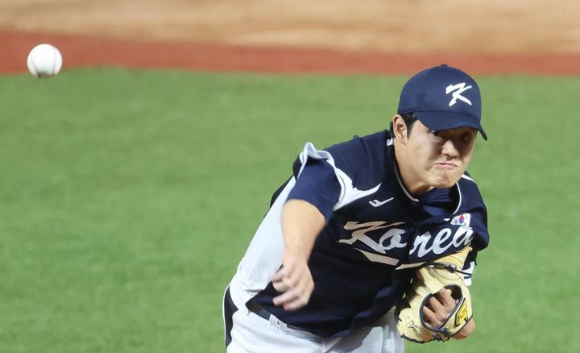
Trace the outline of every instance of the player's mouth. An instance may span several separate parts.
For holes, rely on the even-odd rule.
[[[453,164],[455,163],[445,162],[437,162],[439,163],[435,163],[435,167],[442,169],[448,170],[452,170],[457,168],[457,165]]]

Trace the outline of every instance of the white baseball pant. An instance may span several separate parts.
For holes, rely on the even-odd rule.
[[[224,305],[224,322],[226,330],[227,353],[354,353],[404,353],[404,342],[397,332],[393,309],[372,326],[359,329],[344,337],[324,339],[307,332],[289,328],[282,322],[272,315],[269,321],[244,308],[240,308],[233,313]]]

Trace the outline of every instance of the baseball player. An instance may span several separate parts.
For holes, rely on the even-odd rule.
[[[224,295],[224,318],[227,352],[236,353],[404,352],[404,343],[396,327],[395,308],[409,287],[417,266],[447,254],[455,253],[469,245],[472,249],[461,272],[468,286],[478,252],[488,245],[486,208],[474,179],[466,173],[478,131],[487,140],[481,124],[481,103],[479,87],[472,78],[458,69],[443,65],[425,70],[412,77],[402,89],[397,115],[392,118],[390,129],[321,149],[308,142],[293,165],[293,176],[275,192],[268,212],[257,230]],[[448,290],[443,289],[427,299],[421,315],[425,325],[440,328],[458,302]],[[473,331],[475,324],[472,318],[454,337],[466,337]]]

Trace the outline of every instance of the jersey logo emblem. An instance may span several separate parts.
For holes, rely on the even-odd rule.
[[[451,225],[455,225],[459,226],[470,227],[470,224],[471,216],[469,213],[465,213],[454,217],[451,221]]]
[[[393,227],[404,224],[404,222],[396,222],[391,224],[381,221],[361,223],[351,221],[346,223],[344,230],[353,230],[351,238],[339,240],[339,243],[343,243],[351,245],[358,241],[364,244],[375,252],[371,252],[356,248],[354,248],[364,255],[371,261],[394,266],[398,263],[398,259],[386,255],[386,251],[398,248],[402,248],[406,247],[407,243],[403,241],[403,237],[405,230]],[[367,235],[367,233],[377,230],[387,228],[391,228],[383,234],[377,242]]]
[[[471,227],[460,226],[456,228],[443,228],[433,237],[429,231],[415,237],[413,247],[410,252],[410,255],[415,255],[419,258],[423,258],[431,253],[438,255],[444,254],[449,248],[459,249],[464,247],[471,243],[474,231]]]
[[[369,204],[374,207],[379,207],[393,200],[394,198],[395,197],[390,197],[392,198],[382,201],[378,201],[380,200],[375,199],[371,201],[369,201]]]
[[[467,90],[472,88],[472,85],[465,87],[465,82],[453,85],[450,85],[446,87],[446,94],[453,92],[452,95],[452,99],[449,103],[450,107],[456,104],[458,99],[470,105],[471,106],[472,104],[470,100],[460,94]]]

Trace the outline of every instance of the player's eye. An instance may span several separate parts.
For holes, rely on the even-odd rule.
[[[474,138],[475,137],[474,135],[470,133],[465,133],[467,134],[463,134],[461,138],[462,142],[466,143],[470,143]]]

